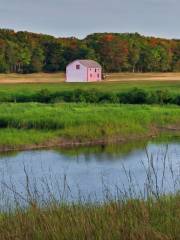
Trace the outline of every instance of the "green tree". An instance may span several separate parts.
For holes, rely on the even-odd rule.
[[[17,55],[17,64],[16,62],[18,69],[17,67],[17,72],[22,73],[24,72],[24,68],[30,64],[31,58],[31,54],[28,48],[26,47],[24,48],[20,48]]]
[[[120,71],[125,70],[128,68],[128,44],[126,41],[119,39],[120,38],[112,35],[106,35],[98,41],[98,52],[100,56],[100,60],[104,68],[105,69],[110,72]]]
[[[44,52],[40,47],[38,47],[34,49],[33,50],[30,63],[28,67],[28,71],[31,72],[35,73],[36,72],[41,72],[43,69],[45,57]]]
[[[140,58],[140,51],[139,47],[134,44],[129,48],[129,62],[133,73],[134,72],[136,71],[136,66]]]
[[[174,71],[180,71],[180,41],[178,41],[178,42],[175,46],[173,53],[172,67]]]
[[[63,48],[61,44],[56,42],[48,42],[44,44],[45,54],[45,61],[44,70],[48,72],[53,72],[63,70],[65,67],[65,63],[63,55]]]

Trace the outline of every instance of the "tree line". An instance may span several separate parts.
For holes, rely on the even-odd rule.
[[[20,31],[21,32],[15,32],[14,30],[4,29],[0,29],[0,73],[25,73],[48,72],[64,71],[67,64],[76,59],[90,59],[97,60],[103,67],[104,71],[111,72],[119,72],[123,71],[134,72],[157,72],[180,71],[180,40],[172,39],[173,40],[151,37],[146,37],[136,33],[126,33],[122,34],[118,33],[98,33],[92,34],[81,40],[76,38],[56,38],[50,35],[38,34]]]

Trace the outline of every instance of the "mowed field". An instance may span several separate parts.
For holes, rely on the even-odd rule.
[[[39,91],[43,89],[47,89],[51,92],[71,90],[78,89],[85,89],[83,90],[92,89],[96,89],[100,91],[109,92],[121,92],[126,91],[133,88],[139,88],[147,90],[167,90],[173,93],[180,93],[180,73],[125,73],[119,73],[107,74],[107,78],[101,82],[97,83],[65,83],[65,73],[50,73],[52,74],[44,73],[38,73],[36,74],[0,74],[0,94],[2,95],[6,94],[10,95],[15,93],[26,92],[30,94],[34,92]]]
[[[0,74],[0,84],[7,83],[51,83],[51,82],[55,83],[64,82],[65,80],[65,73],[38,73],[34,74]],[[117,81],[145,81],[143,80],[150,81],[155,81],[153,80],[160,81],[180,81],[180,72],[178,73],[116,73],[106,74],[106,79],[102,82]]]
[[[63,73],[44,73],[26,74],[16,74],[12,73],[14,74],[0,74],[0,84],[9,83],[43,83],[54,82],[52,83],[64,82],[65,80],[65,74]]]

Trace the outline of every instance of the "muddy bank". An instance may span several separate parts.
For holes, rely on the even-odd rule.
[[[143,135],[130,135],[125,137],[119,136],[101,138],[101,139],[88,140],[84,140],[76,139],[76,140],[61,138],[52,139],[48,141],[42,142],[44,143],[23,145],[16,146],[6,145],[0,145],[0,152],[17,151],[29,150],[46,149],[54,148],[58,147],[69,148],[81,146],[92,146],[106,144],[126,143],[130,141],[150,140],[156,138],[162,134],[166,134],[174,136],[180,136],[180,127],[174,126],[169,126],[165,127],[151,127],[150,133]]]

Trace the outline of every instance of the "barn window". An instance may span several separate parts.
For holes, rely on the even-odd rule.
[[[90,74],[90,78],[92,78],[92,74]]]
[[[95,71],[96,73],[96,68]]]
[[[98,73],[97,75],[98,79],[100,75]]]
[[[80,65],[76,65],[76,69],[79,70],[80,69]]]

